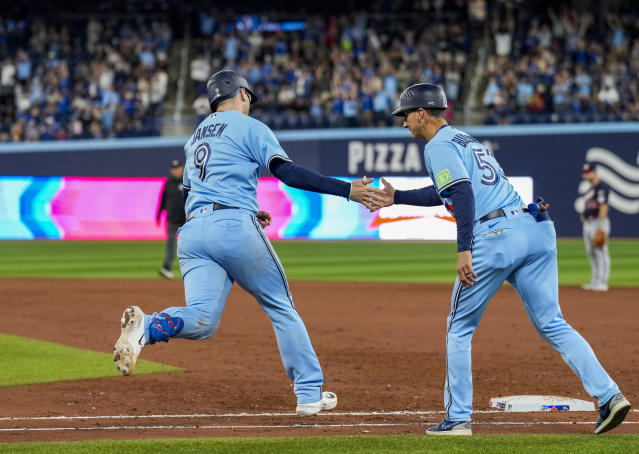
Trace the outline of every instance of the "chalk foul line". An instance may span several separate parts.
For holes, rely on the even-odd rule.
[[[58,420],[97,420],[140,419],[176,419],[211,418],[235,418],[258,417],[285,417],[296,416],[296,413],[282,412],[273,412],[251,413],[242,412],[238,413],[232,413],[210,414],[205,413],[183,414],[162,414],[140,415],[96,415],[52,416],[16,417],[0,417],[0,421],[35,421]],[[321,417],[340,416],[422,416],[439,415],[445,413],[442,411],[371,411],[369,412],[323,412],[316,415]],[[472,412],[475,414],[506,414],[511,413],[500,410],[480,410]],[[633,409],[631,412],[636,413],[638,410]]]
[[[369,427],[373,428],[378,427],[425,426],[429,423],[362,423],[340,424],[315,424],[267,425],[159,425],[105,426],[83,427],[27,427],[5,428],[0,429],[1,432],[57,431],[124,430],[176,430],[183,429],[185,430],[202,429],[210,430],[219,429],[301,429],[344,428]],[[518,422],[473,422],[473,425],[486,426],[505,426],[512,425],[523,426],[546,425],[593,425],[593,422],[579,421],[552,421]],[[627,421],[622,424],[639,424],[639,421]]]

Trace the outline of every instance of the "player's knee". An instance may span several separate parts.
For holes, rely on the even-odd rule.
[[[474,331],[473,329],[466,329],[462,330],[454,329],[449,329],[447,336],[447,349],[449,353],[457,351],[465,351],[468,349],[472,339]]]
[[[199,335],[198,337],[202,339],[210,338],[217,330],[219,326],[220,322],[219,318],[210,316],[208,317],[198,317],[197,324]]]
[[[220,322],[221,314],[213,311],[203,310],[202,308],[198,308],[192,313],[194,320],[195,318],[194,334],[197,339],[205,339],[211,337],[218,329]]]
[[[565,334],[567,331],[571,331],[573,330],[571,326],[567,324],[563,317],[558,316],[551,319],[544,321],[539,322],[536,327],[538,332],[545,340],[551,344],[555,344],[561,336]]]

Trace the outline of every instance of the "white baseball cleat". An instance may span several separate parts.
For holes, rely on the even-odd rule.
[[[166,279],[173,279],[174,277],[174,273],[171,271],[163,267],[161,267],[158,271],[159,274]]]
[[[602,292],[604,292],[608,291],[609,288],[607,284],[602,283],[594,284],[594,285],[591,290]]]
[[[144,319],[144,314],[138,306],[130,306],[124,311],[121,321],[121,334],[114,347],[114,362],[121,375],[130,375],[135,365],[142,348],[145,344]]]
[[[595,285],[597,285],[593,282],[592,282],[585,284],[581,285],[581,288],[584,290],[594,290]]]
[[[298,403],[296,409],[296,414],[302,417],[315,415],[321,411],[326,410],[331,410],[335,408],[337,404],[337,397],[335,393],[329,392],[322,392],[322,399],[316,402],[308,403]]]

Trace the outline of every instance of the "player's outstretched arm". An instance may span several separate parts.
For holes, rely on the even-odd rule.
[[[406,191],[396,190],[384,177],[381,180],[384,186],[384,196],[382,197],[375,195],[374,202],[378,207],[377,209],[395,204],[401,204],[419,206],[438,206],[443,204],[434,186],[430,186],[412,190],[404,190]]]
[[[380,189],[368,186],[374,179],[366,179],[356,180],[350,183],[337,179],[325,176],[315,171],[282,159],[272,159],[269,169],[273,175],[289,186],[309,191],[339,196],[358,202],[362,204],[372,211],[376,209],[377,205],[375,204],[376,196],[382,197],[386,194]]]

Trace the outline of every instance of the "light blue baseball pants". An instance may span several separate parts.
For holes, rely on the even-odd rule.
[[[488,302],[506,280],[511,283],[521,298],[531,322],[542,338],[552,346],[580,379],[589,395],[598,399],[600,405],[604,404],[620,390],[600,364],[586,340],[563,319],[558,300],[558,281],[556,241],[554,226],[551,221],[538,222],[530,215],[521,211],[521,207],[504,208],[508,215],[482,223],[476,222],[474,229],[474,241],[472,250],[473,268],[478,277],[474,287],[464,288],[456,279],[451,302],[451,311],[448,317],[446,341],[447,371],[444,398],[447,419],[454,421],[468,421],[472,412],[473,389],[471,367],[471,340]]]
[[[235,281],[256,299],[272,323],[283,363],[289,378],[293,381],[298,403],[316,402],[321,399],[321,390],[324,380],[320,364],[311,344],[306,328],[293,303],[283,268],[267,237],[256,219],[250,211],[242,209],[210,210],[190,220],[178,231],[178,254],[185,290],[186,307],[173,307],[162,311],[173,317],[181,317],[185,327],[174,337],[195,340],[209,338],[218,328],[231,287]],[[150,319],[158,316],[157,312],[145,320],[147,340]]]

